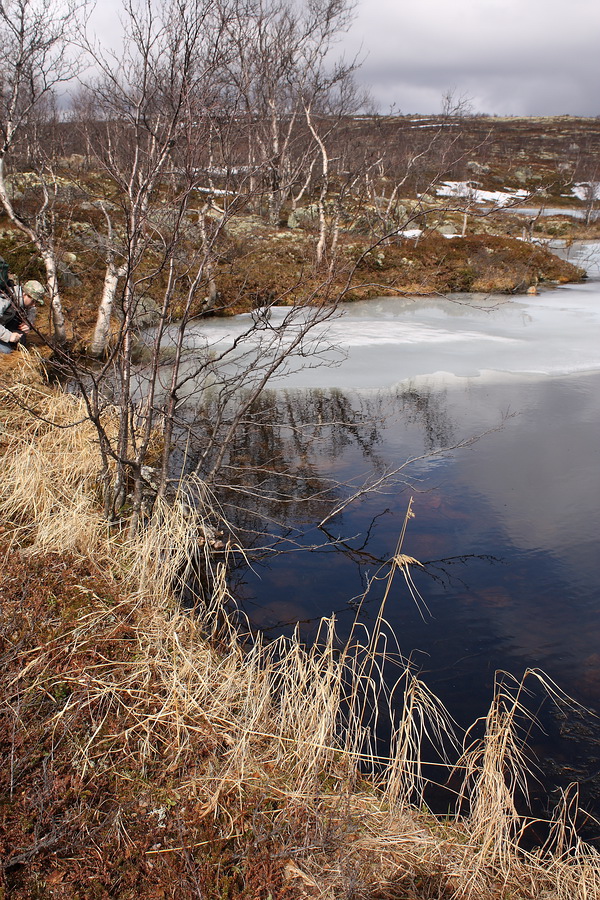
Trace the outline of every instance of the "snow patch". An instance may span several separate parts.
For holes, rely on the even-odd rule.
[[[436,188],[436,196],[451,198],[467,199],[471,202],[484,202],[493,203],[498,206],[505,206],[512,202],[524,199],[529,195],[528,191],[521,189],[510,191],[487,191],[474,187],[471,182],[445,181]]]
[[[595,181],[591,182],[580,182],[575,184],[572,189],[572,194],[582,201],[587,202],[591,200],[600,200],[600,182]]]

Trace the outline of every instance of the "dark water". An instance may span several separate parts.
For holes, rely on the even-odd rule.
[[[488,711],[498,669],[520,678],[527,669],[540,669],[580,705],[600,712],[600,303],[598,245],[569,248],[570,255],[593,273],[590,281],[526,297],[387,298],[349,305],[341,318],[328,323],[326,366],[318,368],[308,349],[264,395],[232,445],[222,481],[226,511],[251,551],[252,567],[241,565],[234,574],[234,591],[252,624],[274,637],[298,627],[306,641],[314,640],[320,618],[335,612],[340,643],[351,633],[359,600],[369,586],[359,617],[367,628],[374,623],[410,497],[415,515],[408,525],[403,551],[423,564],[410,570],[423,601],[414,599],[401,577],[396,580],[385,607],[386,632],[463,728]],[[593,715],[551,703],[533,680],[527,705],[539,715],[542,727],[531,729],[528,740],[541,765],[541,784],[532,788],[540,811],[572,780],[581,781],[583,804],[600,811],[600,727]],[[200,356],[242,340],[237,352],[269,353],[263,336],[272,334],[287,312],[273,308],[266,331],[244,337],[249,317],[203,323],[190,334],[190,369]],[[344,503],[367,482],[373,488],[350,505]],[[208,428],[213,418],[207,405],[203,414]],[[398,673],[391,669],[385,673],[392,684]]]
[[[600,414],[600,374],[540,378],[506,375],[498,380],[464,379],[437,388],[433,383],[408,384],[386,392],[287,391],[284,405],[314,416],[316,408],[344,410],[343,440],[333,427],[297,451],[311,461],[311,490],[326,476],[344,483],[330,492],[341,500],[367,477],[378,477],[413,457],[419,458],[373,492],[333,517],[322,530],[310,525],[328,507],[291,505],[288,516],[264,530],[283,537],[273,552],[257,552],[252,569],[239,572],[235,590],[251,622],[271,635],[290,632],[298,622],[307,642],[315,636],[320,617],[336,612],[340,641],[349,634],[356,615],[356,602],[375,576],[359,619],[372,626],[385,588],[386,562],[393,554],[411,496],[415,516],[409,523],[403,550],[424,565],[411,571],[423,601],[415,601],[400,575],[396,580],[385,609],[388,632],[460,725],[466,727],[488,710],[497,669],[521,678],[528,668],[540,669],[575,700],[591,710],[600,711]],[[539,807],[552,799],[552,791],[580,779],[584,804],[597,810],[600,790],[600,728],[592,716],[555,707],[532,680],[529,707],[539,713],[543,728],[533,728],[529,741],[543,771],[540,785],[532,787]],[[459,444],[476,434],[480,437],[466,447]],[[288,477],[295,465],[291,458],[286,469]]]

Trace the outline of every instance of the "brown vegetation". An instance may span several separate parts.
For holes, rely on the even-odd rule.
[[[1,556],[0,681],[3,699],[0,735],[2,794],[0,833],[4,895],[23,898],[235,898],[285,900],[304,897],[424,900],[428,898],[549,898],[581,900],[599,895],[600,865],[597,852],[579,842],[572,830],[575,797],[566,796],[546,846],[530,853],[518,845],[528,821],[515,810],[514,794],[525,776],[517,723],[522,711],[519,692],[500,685],[481,738],[468,737],[456,771],[465,773],[461,814],[440,820],[418,806],[422,787],[422,742],[426,734],[451,735],[442,707],[408,669],[404,672],[405,701],[388,760],[372,760],[366,751],[364,711],[374,694],[379,664],[377,631],[364,643],[336,649],[333,622],[323,622],[322,639],[309,649],[294,640],[265,645],[243,640],[228,622],[224,568],[217,556],[206,559],[214,567],[213,596],[192,614],[182,611],[174,592],[200,532],[198,518],[182,503],[165,504],[142,534],[128,542],[119,528],[107,529],[95,509],[97,457],[92,429],[77,417],[78,399],[52,393],[28,367],[0,399],[7,415],[0,461]],[[401,540],[391,567],[385,596],[414,562],[402,552]],[[37,421],[19,412],[18,402],[31,406],[35,396]],[[63,539],[69,521],[76,532],[67,552]]]
[[[227,547],[214,547],[216,488],[247,473],[236,456],[236,437],[256,415],[265,385],[333,311],[340,301],[385,294],[483,290],[522,291],[533,285],[581,278],[583,273],[519,236],[592,234],[598,225],[525,219],[436,196],[442,179],[468,180],[487,189],[522,188],[541,201],[563,204],[574,181],[593,178],[598,125],[559,120],[547,123],[473,119],[451,113],[431,119],[356,117],[351,65],[326,66],[326,53],[352,12],[347,0],[304,4],[166,3],[124,6],[123,65],[94,44],[86,48],[100,79],[80,92],[66,126],[52,92],[77,69],[70,43],[83,5],[11,3],[0,5],[0,47],[4,70],[0,154],[1,250],[19,281],[45,278],[50,298],[31,343],[45,344],[54,329],[54,364],[80,388],[77,395],[55,391],[42,379],[33,353],[0,358],[0,591],[0,610],[1,894],[24,898],[339,898],[377,900],[441,898],[585,900],[600,893],[599,855],[579,841],[573,827],[577,799],[566,795],[544,847],[527,853],[521,840],[530,823],[514,805],[526,779],[517,722],[524,714],[519,686],[500,685],[480,735],[466,734],[455,772],[459,803],[446,821],[423,808],[425,746],[436,743],[440,772],[448,773],[447,747],[458,748],[447,713],[407,666],[399,672],[405,703],[393,724],[389,759],[372,756],[369,718],[381,699],[380,616],[374,633],[338,646],[334,621],[324,620],[314,646],[283,639],[267,645],[233,626],[226,581]],[[281,325],[251,316],[239,367],[208,345],[194,353],[191,371],[181,366],[186,325],[197,316],[238,312],[273,304],[290,305]],[[417,562],[403,553],[401,540],[389,568],[386,596]],[[180,593],[201,572],[204,591],[192,611],[183,611]],[[191,428],[179,411],[190,389],[203,400]],[[149,324],[158,336],[139,367],[140,335]],[[175,449],[189,465],[184,478],[170,466]],[[218,388],[213,402],[203,382]],[[572,149],[578,127],[585,139]]]
[[[549,251],[520,238],[597,238],[600,223],[558,214],[550,217],[493,209],[486,211],[464,202],[435,197],[436,188],[445,179],[465,180],[484,190],[523,190],[529,193],[525,206],[586,209],[586,203],[569,194],[579,179],[592,178],[600,132],[597,121],[566,117],[554,119],[504,119],[481,117],[342,117],[332,122],[323,117],[320,125],[328,135],[329,155],[338,159],[336,172],[331,174],[324,211],[330,241],[317,265],[319,175],[315,172],[300,205],[281,202],[279,224],[270,221],[263,189],[253,194],[243,179],[216,180],[236,198],[224,214],[218,210],[219,198],[208,195],[203,213],[194,189],[209,177],[202,170],[191,187],[181,230],[176,236],[179,258],[195,260],[206,241],[210,259],[191,304],[191,316],[206,314],[210,282],[217,294],[208,311],[225,315],[273,303],[306,302],[307,295],[322,301],[375,297],[382,294],[463,291],[521,292],[536,284],[579,280],[583,272],[553,257]],[[63,132],[55,122],[44,125],[56,146],[48,174],[28,170],[28,158],[17,158],[10,182],[21,217],[32,222],[43,204],[42,184],[52,183],[52,226],[59,285],[69,338],[79,347],[88,346],[96,319],[110,244],[103,206],[110,211],[113,249],[121,261],[125,258],[122,190],[99,167],[99,159],[65,150],[85,150],[83,137],[89,124],[82,120],[79,128]],[[178,204],[169,193],[174,188],[159,180],[144,227],[143,252],[136,263],[135,288],[160,306],[168,278],[163,244],[174,238],[164,224]],[[2,213],[0,251],[20,281],[30,278],[45,280],[44,263],[35,245]],[[233,119],[229,124],[232,160],[219,160],[224,166],[241,164],[246,121]],[[113,313],[113,333],[121,329],[124,298],[118,292]],[[186,152],[207,166],[200,149],[204,146],[200,131]],[[183,282],[170,310],[174,318],[184,312]],[[402,238],[402,230],[417,227],[424,229],[422,238]],[[464,238],[441,239],[438,229],[457,234],[466,233]],[[299,135],[295,135],[298,155],[308,152]],[[401,188],[393,204],[390,199],[400,184]],[[377,151],[381,158],[377,166],[372,162]]]
[[[363,299],[390,294],[422,294],[473,291],[508,293],[519,293],[539,284],[558,284],[582,279],[582,270],[556,256],[542,246],[500,235],[480,234],[448,239],[433,231],[418,241],[409,238],[386,241],[369,250],[369,242],[347,235],[340,243],[341,261],[333,282],[314,268],[312,237],[299,230],[281,229],[255,224],[243,241],[239,238],[225,243],[215,268],[220,297],[212,313],[228,315],[277,302],[290,305],[312,293],[323,301],[342,292],[344,300]],[[82,348],[89,342],[97,313],[97,284],[102,275],[102,264],[72,239],[67,245],[77,251],[78,262],[72,266],[80,282],[79,286],[63,289],[63,306],[74,344]],[[5,229],[0,251],[21,281],[39,274],[35,259],[21,243],[17,244]],[[37,324],[47,335],[52,328],[44,322],[49,312],[43,311]],[[191,315],[202,313],[200,297]]]

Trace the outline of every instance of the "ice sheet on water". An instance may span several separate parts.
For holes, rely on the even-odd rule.
[[[572,244],[566,244],[562,241],[549,242],[549,247],[556,255],[566,259],[576,265],[585,269],[590,279],[598,279],[600,276],[600,242],[596,241],[582,242],[575,242]]]
[[[404,345],[450,344],[478,339],[484,342],[499,343],[513,342],[514,338],[492,333],[486,334],[479,331],[450,329],[422,321],[409,321],[403,317],[396,320],[387,321],[384,328],[381,319],[363,320],[357,329],[353,329],[349,321],[343,319],[332,324],[330,331],[330,339],[335,343],[337,338],[347,346],[357,348],[390,344],[400,347]]]
[[[562,375],[600,369],[600,290],[596,283],[564,287],[529,298],[509,299],[505,297],[471,298],[471,303],[442,298],[408,300],[391,298],[348,304],[342,317],[331,324],[329,334],[332,345],[345,348],[345,358],[340,365],[298,371],[287,385],[300,387],[385,388],[412,377],[443,373],[448,377],[472,377],[495,373]]]
[[[445,298],[383,298],[343,305],[340,315],[318,324],[304,343],[302,355],[291,361],[284,371],[286,387],[370,389],[386,388],[410,378],[445,372],[445,377],[479,377],[485,372],[522,374],[561,375],[600,370],[600,282],[592,280],[586,283],[561,287],[528,297],[456,295]],[[256,332],[251,329],[255,320],[250,313],[228,319],[206,320],[189,330],[189,354],[226,346],[238,339],[239,357],[245,361],[258,351],[263,360],[291,340],[311,312],[296,311],[289,330],[279,330],[290,315],[290,308],[272,307]],[[588,244],[575,261],[588,263],[594,276],[590,254],[595,248]]]

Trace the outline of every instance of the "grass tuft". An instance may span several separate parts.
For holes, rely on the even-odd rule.
[[[468,732],[457,767],[464,777],[456,815],[438,819],[423,806],[428,756],[434,746],[443,764],[459,742],[448,712],[406,664],[391,692],[382,679],[387,662],[384,609],[397,570],[411,593],[410,568],[418,563],[403,552],[404,527],[387,578],[384,602],[371,635],[356,627],[350,643],[340,647],[333,618],[323,620],[313,646],[303,646],[298,634],[269,643],[242,634],[232,621],[226,577],[228,552],[212,553],[209,509],[190,502],[183,490],[172,504],[162,504],[134,541],[108,531],[97,507],[98,454],[93,435],[79,401],[22,379],[1,401],[33,406],[38,418],[6,421],[0,465],[0,512],[8,526],[3,535],[0,689],[4,698],[0,728],[3,793],[4,887],[15,896],[90,896],[89,884],[100,885],[94,896],[286,898],[442,898],[584,900],[600,896],[600,855],[576,836],[577,792],[567,791],[553,821],[545,847],[524,851],[521,838],[531,820],[518,813],[516,798],[527,794],[527,757],[519,729],[526,712],[522,686],[500,678],[481,736]],[[391,755],[383,760],[374,751],[370,730],[380,714],[392,717]],[[181,592],[202,571],[193,613],[181,606]]]

